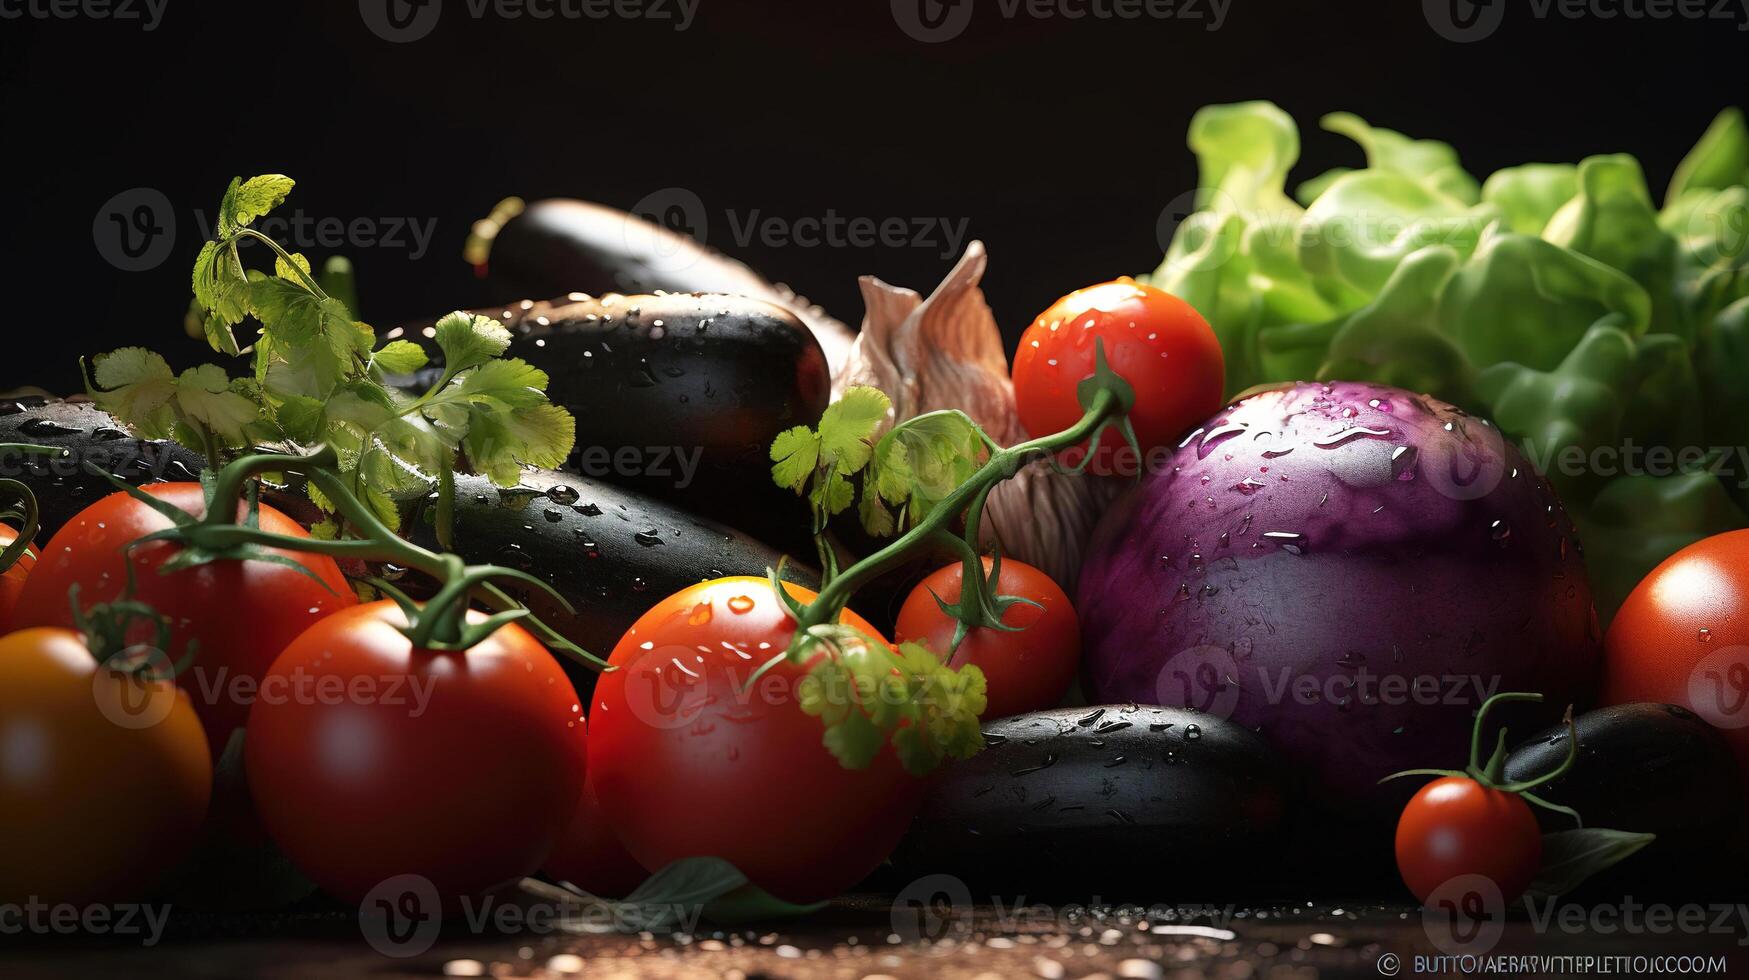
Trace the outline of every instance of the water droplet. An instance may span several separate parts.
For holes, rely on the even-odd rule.
[[[728,607],[733,614],[744,614],[753,610],[756,602],[750,597],[745,595],[738,595],[730,598],[727,602]]]
[[[1703,627],[1698,630],[1697,638],[1700,642],[1705,643],[1710,642],[1713,637],[1710,629]]]
[[[1490,528],[1490,537],[1502,547],[1506,547],[1510,541],[1511,531],[1510,523],[1503,519],[1492,521]]]
[[[1188,740],[1199,740],[1201,735],[1201,729],[1196,723],[1186,724],[1184,731],[1184,737]]]
[[[1357,438],[1366,437],[1388,437],[1392,433],[1387,429],[1378,429],[1360,425],[1349,425],[1313,442],[1314,447],[1329,449],[1337,447]]]
[[[569,506],[575,504],[579,498],[579,493],[575,488],[562,484],[558,484],[549,488],[546,492],[547,498],[554,503],[563,506]]]
[[[1391,465],[1393,477],[1399,481],[1408,481],[1414,479],[1415,467],[1418,456],[1418,450],[1411,446],[1399,446],[1394,449],[1391,455]]]
[[[560,509],[555,507],[544,508],[543,515],[548,522],[553,523],[557,523],[563,520],[564,516],[564,512]]]

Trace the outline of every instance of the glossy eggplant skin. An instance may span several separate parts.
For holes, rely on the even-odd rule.
[[[1170,881],[1176,894],[1204,897],[1247,886],[1247,870],[1265,866],[1287,805],[1286,778],[1280,762],[1259,735],[1218,718],[1188,709],[1127,706],[1055,709],[985,722],[986,749],[967,760],[952,763],[931,781],[922,810],[894,861],[909,875],[949,874],[964,880],[979,902],[994,896],[1158,897],[1160,881]]]
[[[1593,881],[1604,887],[1702,886],[1713,876],[1741,879],[1744,867],[1745,808],[1735,759],[1723,736],[1699,716],[1677,705],[1641,703],[1600,708],[1574,718],[1580,748],[1571,770],[1534,791],[1540,798],[1577,809],[1586,826],[1658,834],[1658,841]],[[1507,757],[1504,774],[1511,781],[1531,779],[1556,770],[1570,749],[1566,729],[1556,726],[1516,746]],[[1574,829],[1571,817],[1534,807],[1546,832]]]
[[[570,615],[539,591],[517,587],[544,620],[576,644],[604,657],[640,614],[662,597],[707,577],[764,573],[778,563],[781,553],[740,531],[708,521],[670,504],[603,482],[550,471],[526,471],[523,487],[502,491],[482,477],[462,475],[456,479],[455,551],[471,564],[495,563],[531,572],[551,583],[577,610]],[[89,403],[29,399],[0,401],[0,442],[26,442],[68,449],[68,456],[45,458],[0,452],[0,468],[32,489],[39,501],[43,542],[84,507],[115,490],[111,483],[75,464],[89,461],[134,482],[197,480],[205,459],[173,442],[133,439],[107,414]],[[267,501],[305,523],[320,517],[299,486],[267,493]],[[430,520],[436,509],[427,502],[417,502],[404,522],[403,533],[429,548],[437,544]],[[414,594],[429,594],[431,583],[411,573],[400,584]],[[816,584],[807,568],[791,563],[785,575],[802,584]],[[586,688],[594,676],[585,670],[571,673]]]
[[[548,373],[548,398],[569,410],[576,420],[576,445],[564,469],[680,504],[690,510],[794,546],[805,546],[809,518],[800,499],[771,482],[769,446],[778,433],[797,425],[815,425],[830,399],[830,379],[820,347],[794,316],[777,306],[743,297],[712,294],[608,295],[594,298],[578,294],[551,302],[523,301],[501,308],[476,311],[500,319],[514,336],[506,356],[523,359]],[[403,327],[404,334],[422,341],[421,332]],[[421,374],[427,383],[438,364]]]
[[[830,364],[840,364],[854,336],[847,327],[786,288],[772,284],[744,264],[665,227],[611,207],[575,199],[548,199],[501,210],[476,228],[477,257],[503,298],[583,292],[592,293],[708,292],[738,295],[778,304],[796,314],[822,345]]]
[[[470,563],[490,563],[528,572],[547,582],[575,608],[569,613],[542,591],[516,582],[504,582],[506,590],[526,602],[543,621],[577,644],[604,659],[635,620],[660,599],[702,580],[731,575],[760,575],[777,566],[781,553],[741,532],[614,485],[551,471],[525,471],[520,487],[500,489],[482,477],[463,475],[456,477],[454,547]],[[403,530],[417,544],[436,550],[435,505],[428,498],[407,517]],[[785,577],[802,585],[818,585],[810,570],[792,564],[785,566]],[[582,688],[593,683],[593,675],[570,670]]]
[[[109,481],[88,467],[93,466],[138,485],[156,480],[180,481],[197,479],[206,462],[202,456],[170,441],[136,439],[110,416],[92,404],[31,397],[0,399],[0,442],[54,446],[67,452],[53,456],[0,451],[0,476],[17,479],[29,486],[37,499],[42,530],[38,540],[44,540],[86,506],[116,489]]]

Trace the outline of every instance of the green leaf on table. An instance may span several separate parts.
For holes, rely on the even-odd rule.
[[[1529,895],[1543,897],[1557,896],[1570,892],[1588,878],[1626,859],[1655,840],[1655,834],[1635,833],[1598,828],[1582,828],[1543,835],[1542,866],[1527,891]]]
[[[603,899],[571,886],[556,886],[525,878],[520,887],[527,894],[552,903],[577,907],[578,913],[561,916],[561,928],[571,932],[601,931],[590,926],[610,924],[620,930],[662,932],[696,928],[700,919],[727,926],[805,916],[825,907],[824,902],[803,905],[782,901],[752,883],[731,863],[718,857],[688,857],[663,866],[623,899]]]

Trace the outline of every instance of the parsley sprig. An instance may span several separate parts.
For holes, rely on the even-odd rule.
[[[202,449],[214,466],[255,444],[327,445],[335,451],[348,486],[391,528],[399,526],[399,502],[424,494],[464,464],[504,487],[516,484],[522,465],[552,467],[563,461],[574,441],[574,419],[546,398],[547,374],[519,359],[502,357],[512,338],[502,324],[488,317],[456,311],[436,322],[434,340],[446,359],[443,373],[422,395],[390,388],[385,377],[415,372],[428,361],[424,349],[409,340],[395,340],[378,347],[375,332],[340,299],[323,290],[304,255],[289,251],[252,226],[285,201],[294,184],[288,176],[267,175],[233,180],[222,198],[214,239],[204,244],[193,265],[192,287],[203,334],[219,354],[250,356],[251,373],[237,378],[215,363],[174,372],[163,357],[143,347],[125,348],[95,357],[86,387],[97,404],[145,437],[174,439]],[[273,271],[247,268],[239,246],[250,239],[264,244],[274,253]],[[238,343],[238,330],[252,323],[256,332],[248,345]],[[330,513],[334,503],[312,487],[311,499]]]

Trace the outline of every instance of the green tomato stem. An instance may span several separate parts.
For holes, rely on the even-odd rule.
[[[843,570],[821,590],[817,599],[806,607],[795,635],[804,637],[809,627],[836,621],[855,591],[888,569],[901,562],[976,502],[981,503],[990,487],[1013,476],[1023,465],[1082,441],[1125,412],[1120,395],[1108,389],[1101,389],[1094,395],[1084,416],[1068,429],[993,452],[985,464],[966,481],[943,498],[923,519],[888,545]],[[968,540],[976,539],[976,528],[968,526]]]

